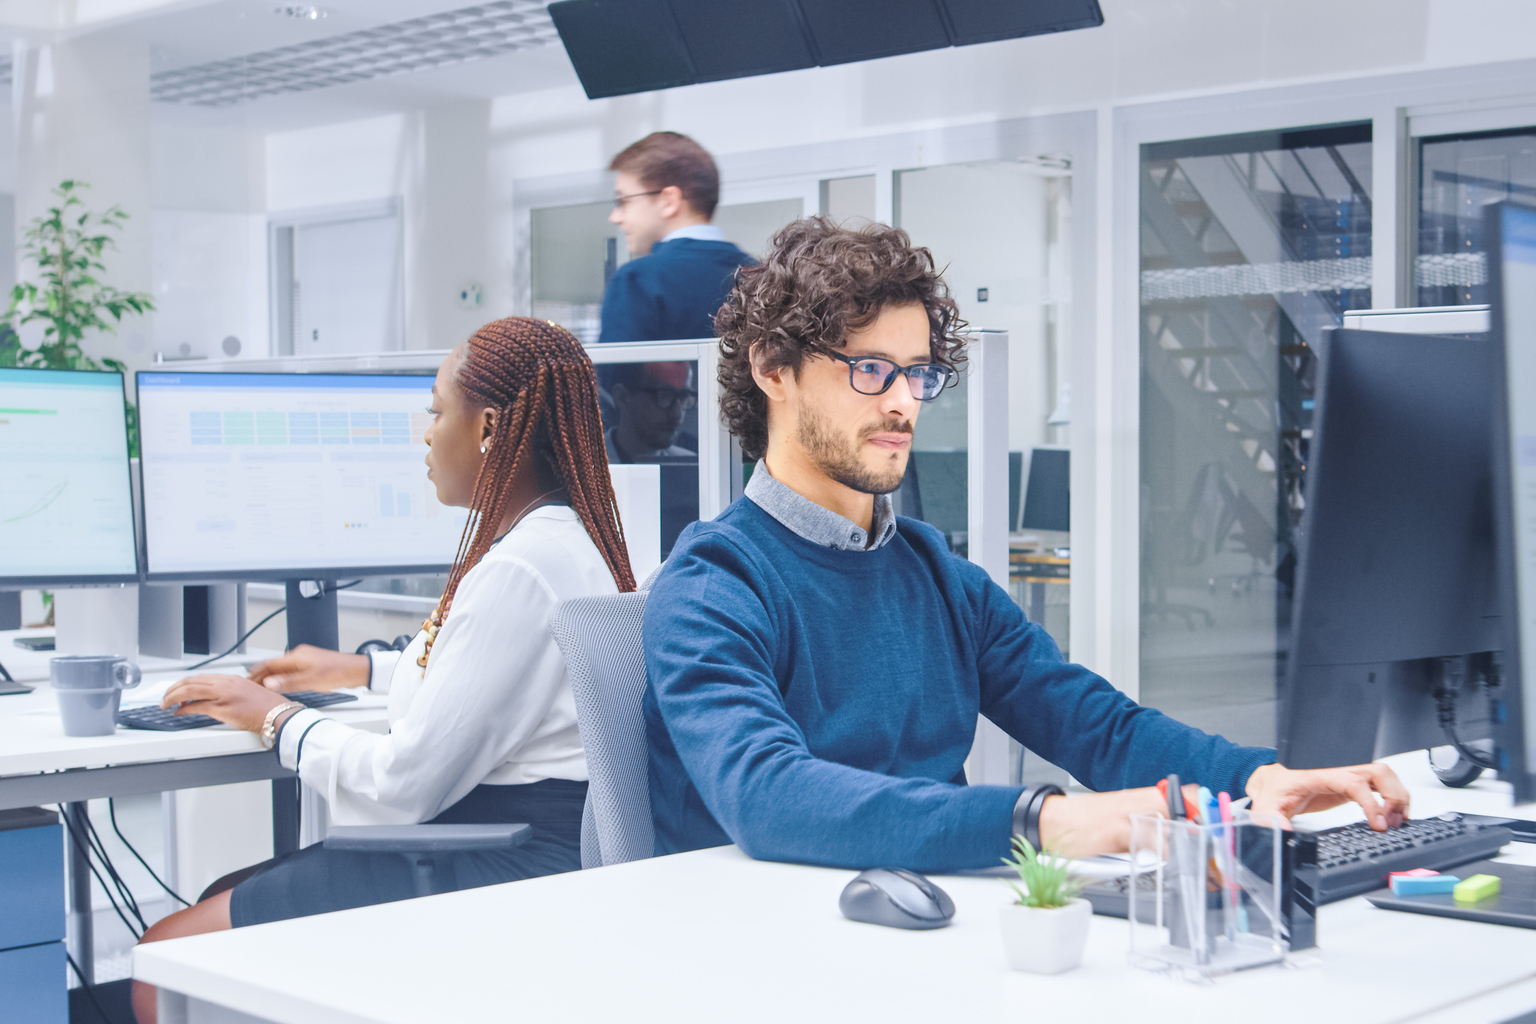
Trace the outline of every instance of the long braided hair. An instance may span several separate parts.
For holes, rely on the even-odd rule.
[[[602,556],[621,593],[636,590],[607,463],[599,409],[597,381],[593,365],[574,335],[551,321],[514,317],[488,323],[468,339],[454,379],[471,403],[500,410],[476,481],[469,515],[443,595],[423,629],[427,634],[426,649],[418,662],[424,669],[439,628],[448,616],[458,584],[491,548],[509,506],[511,485],[525,466],[533,465],[542,489],[563,491]]]

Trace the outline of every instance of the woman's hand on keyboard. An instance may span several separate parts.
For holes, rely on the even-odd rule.
[[[279,694],[238,676],[214,674],[199,674],[179,681],[167,690],[161,702],[161,708],[176,708],[175,714],[201,714],[213,717],[224,723],[246,731],[260,732],[267,714],[272,708],[289,702]]]
[[[1379,832],[1400,825],[1409,815],[1409,793],[1390,767],[1378,762],[1360,765],[1326,769],[1294,770],[1275,764],[1261,766],[1252,773],[1247,784],[1247,795],[1252,798],[1251,811],[1255,816],[1277,815],[1287,821],[1296,814],[1327,809],[1352,801],[1360,805],[1371,827]]]
[[[367,655],[346,654],[305,644],[301,644],[281,656],[258,663],[249,669],[249,679],[273,691],[327,691],[364,686],[370,682],[371,661]]]

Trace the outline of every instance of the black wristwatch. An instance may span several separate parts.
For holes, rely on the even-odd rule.
[[[1013,834],[1024,838],[1037,853],[1042,851],[1039,829],[1039,818],[1041,809],[1048,796],[1065,795],[1065,791],[1059,786],[1053,783],[1042,783],[1026,787],[1018,799],[1013,810],[1012,823]]]

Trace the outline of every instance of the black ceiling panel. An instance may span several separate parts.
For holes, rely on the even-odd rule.
[[[588,98],[594,99],[693,84],[698,80],[666,0],[559,0],[548,5],[549,12]]]
[[[794,0],[668,0],[695,68],[698,81],[703,82],[781,72],[817,66],[817,59],[809,44]]]
[[[853,62],[947,47],[1102,25],[1104,19],[1097,0],[557,0],[548,9],[588,97],[594,99],[726,79]]]
[[[1046,33],[1101,26],[1104,20],[1097,0],[937,0],[947,15],[953,32],[955,45],[965,45]]]
[[[951,46],[944,22],[934,0],[798,0],[822,65],[827,66]]]

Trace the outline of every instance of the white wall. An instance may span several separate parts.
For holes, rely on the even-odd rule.
[[[1137,662],[1137,537],[1136,146],[1142,141],[1372,118],[1385,159],[1373,188],[1384,209],[1398,204],[1393,129],[1411,105],[1439,105],[1453,117],[1464,106],[1536,103],[1536,64],[1491,67],[1492,62],[1536,60],[1536,3],[1511,0],[1101,0],[1108,23],[1097,29],[589,102],[575,83],[499,97],[490,103],[487,143],[464,147],[465,159],[486,161],[486,220],[490,226],[486,317],[512,313],[526,298],[526,266],[518,264],[517,236],[528,232],[514,204],[579,202],[601,200],[612,186],[603,169],[614,152],[649,131],[664,128],[691,134],[718,156],[729,189],[752,192],[752,200],[775,198],[765,182],[782,181],[785,195],[798,194],[790,179],[876,174],[876,215],[891,216],[891,171],[967,160],[1062,155],[1073,163],[1072,323],[1062,336],[1073,392],[1074,573],[1072,650],[1134,694]],[[401,174],[405,115],[270,137],[268,197],[270,208],[405,194],[414,186]],[[1380,218],[1376,250],[1391,253],[1400,241],[1389,218]],[[1084,132],[1048,115],[1080,112],[1098,127]],[[426,287],[414,274],[407,289]]]
[[[266,290],[265,167],[263,138],[240,123],[187,114],[154,122],[151,135],[153,216],[153,292],[157,307],[154,317],[155,349],[168,357],[228,358],[221,344],[230,336],[240,341],[239,356],[267,355],[268,305]]]
[[[81,194],[86,209],[98,212],[117,205],[130,216],[113,235],[115,244],[104,256],[106,283],[125,291],[147,292],[152,284],[151,253],[149,45],[88,35],[79,38],[15,43],[12,51],[13,163],[16,226],[18,231],[59,201],[51,192],[66,178],[90,184]],[[86,354],[120,358],[132,367],[147,364],[151,325],[144,316],[126,316],[114,337],[89,335],[81,342]],[[21,331],[24,341],[42,341],[41,323]],[[29,264],[16,268],[21,277],[35,276],[36,269]]]
[[[266,140],[266,209],[279,214],[395,197],[403,201],[406,242],[406,348],[451,348],[488,320],[509,311],[511,299],[510,251],[496,244],[498,218],[510,218],[510,182],[492,180],[490,105],[478,100],[432,106],[424,110],[311,129],[271,134]],[[479,306],[460,302],[459,295],[470,285],[479,285],[484,298]]]

